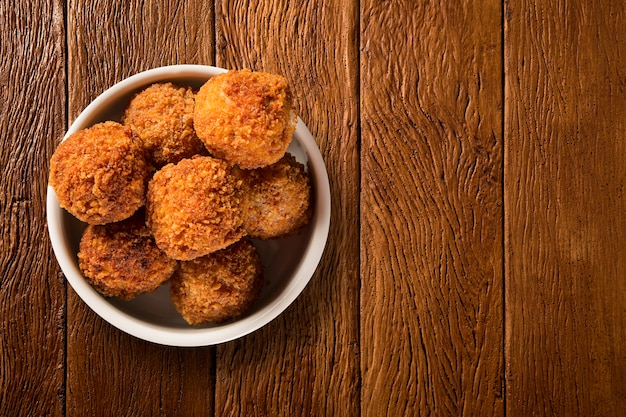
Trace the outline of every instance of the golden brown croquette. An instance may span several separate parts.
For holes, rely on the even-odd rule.
[[[124,300],[129,300],[140,294],[152,292],[172,276],[177,266],[177,261],[170,259],[158,248],[144,222],[144,213],[137,213],[131,218],[121,222],[104,225],[89,225],[82,236],[78,255],[79,266],[84,275],[99,292],[108,297],[117,297]]]
[[[122,123],[126,126],[141,139],[143,146],[156,166],[163,166],[169,163],[174,163],[205,151],[204,146],[197,136],[193,127],[194,95],[191,88],[168,83],[156,83],[136,94],[130,101],[122,117]]]
[[[244,169],[262,167],[278,161],[285,153],[294,133],[296,124],[296,114],[293,108],[291,92],[284,77],[262,72],[254,72],[246,69],[238,71],[233,70],[209,79],[200,89],[197,95],[194,113],[194,125],[198,136],[212,155],[238,165]]]
[[[242,181],[242,210],[244,222],[244,228],[251,237],[263,239],[280,238],[298,233],[309,222],[311,215],[311,191],[310,178],[303,165],[296,161],[294,157],[287,153],[280,161],[267,167],[250,170],[240,170],[239,174]]]
[[[133,138],[129,130],[115,122],[104,122],[72,134],[57,147],[51,159],[49,182],[55,192],[61,206],[81,221],[91,224],[103,224],[120,221],[129,217],[144,204],[146,187],[151,170],[139,141]]]
[[[240,316],[252,306],[258,297],[263,284],[263,270],[259,254],[248,239],[242,239],[229,247],[200,258],[194,260],[181,262],[180,268],[173,276],[171,282],[171,297],[176,308],[188,323],[194,325],[223,322]]]
[[[148,187],[147,202],[147,223],[155,238],[157,245],[172,258],[180,260],[190,260],[224,248],[238,240],[245,234],[242,225],[240,202],[240,183],[231,173],[231,168],[226,162],[207,156],[197,156],[191,159],[185,159],[176,164],[167,165],[155,174]]]

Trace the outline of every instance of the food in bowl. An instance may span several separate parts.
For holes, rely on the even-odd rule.
[[[240,196],[240,183],[232,173],[232,166],[224,161],[206,156],[196,156],[190,159],[185,159],[176,164],[169,164],[155,174],[148,186],[147,201],[147,223],[155,238],[157,245],[172,258],[179,260],[191,260],[211,253],[224,248],[240,239],[244,234]]]
[[[205,152],[204,145],[197,136],[193,126],[194,94],[191,87],[178,85],[168,82],[166,83],[155,83],[139,92],[132,97],[121,118],[121,122],[140,138],[141,142],[151,161],[156,167],[161,167],[169,163],[176,163],[183,159]]]
[[[261,239],[273,239],[285,237],[299,233],[308,223],[311,216],[311,202],[312,196],[309,176],[306,171],[304,165],[298,162],[291,154],[287,154],[277,162],[265,167],[239,171],[242,179],[242,206],[244,222],[243,226],[250,237]]]
[[[257,298],[263,285],[263,269],[260,257],[254,246],[248,239],[244,238],[226,248],[202,257],[189,261],[183,261],[171,280],[171,292],[172,300],[176,308],[187,322],[191,324],[201,324],[209,322],[220,323],[238,317],[250,308]]]
[[[129,219],[119,222],[102,225],[89,225],[82,236],[78,256],[80,268],[91,283],[100,293],[108,297],[116,297],[123,300],[130,300],[139,295],[152,292],[169,279],[176,270],[178,265],[177,261],[169,257],[157,247],[153,238],[145,223],[144,210],[140,210]]]
[[[207,149],[215,156],[235,164],[244,169],[256,168],[269,165],[278,161],[285,153],[292,139],[296,124],[296,114],[293,108],[291,91],[284,77],[277,75],[247,70],[229,72],[213,77],[201,87],[196,97],[196,104],[194,112],[194,125],[199,138],[203,141]]]
[[[68,283],[81,300],[99,316],[116,328],[139,339],[168,346],[203,346],[219,344],[247,335],[266,325],[283,313],[299,296],[310,281],[324,252],[330,226],[331,198],[328,176],[320,149],[304,122],[298,118],[295,133],[287,151],[307,168],[315,198],[311,201],[312,215],[308,225],[298,234],[286,238],[265,240],[251,239],[263,263],[264,283],[256,302],[244,313],[235,319],[219,323],[189,325],[175,308],[170,296],[171,279],[152,292],[140,295],[129,301],[104,296],[91,285],[79,268],[77,255],[81,238],[86,225],[61,208],[54,189],[48,184],[46,210],[49,235],[56,258]],[[120,120],[127,105],[135,94],[155,83],[171,82],[178,85],[189,85],[196,91],[209,79],[228,70],[204,65],[173,65],[152,69],[132,75],[111,86],[91,102],[68,127],[66,138],[78,131],[108,120]]]
[[[242,90],[225,89],[239,99],[229,103],[228,112],[239,116],[224,121],[217,108],[205,105],[201,114],[204,121],[212,117],[222,120],[219,126],[238,132],[234,137],[221,138],[222,144],[237,150],[235,159],[221,148],[206,145],[211,156],[206,156],[206,149],[189,145],[190,121],[189,88],[168,83],[153,84],[133,96],[122,117],[126,127],[115,121],[108,121],[77,131],[59,146],[52,157],[50,184],[69,208],[74,206],[73,184],[78,182],[80,206],[111,208],[115,216],[96,210],[100,217],[90,222],[81,239],[79,255],[79,268],[91,284],[103,295],[128,300],[155,289],[171,277],[171,298],[178,311],[189,324],[217,323],[236,318],[252,306],[262,289],[263,277],[260,256],[248,240],[240,240],[247,234],[243,224],[248,213],[256,218],[251,223],[260,224],[263,216],[268,218],[265,235],[252,233],[252,237],[279,238],[298,232],[310,219],[310,181],[303,166],[285,155],[295,129],[295,121],[290,94],[283,77],[244,70],[225,73],[226,79],[238,79]],[[245,126],[243,122],[260,118],[269,124],[246,137],[246,146],[240,146],[241,132],[262,126],[254,123]],[[130,220],[126,220],[146,202],[144,224],[142,211]],[[129,204],[120,197],[128,194],[137,197]],[[215,100],[205,88],[203,102]],[[244,181],[250,194],[243,205]],[[152,168],[148,161],[158,168],[145,187]],[[250,167],[261,167],[265,170],[244,174]],[[73,209],[72,214],[85,222],[83,213]],[[172,117],[181,122],[170,130]],[[98,187],[101,182],[115,184],[109,188]],[[256,212],[252,208],[256,200],[260,200]],[[200,91],[213,81],[216,77],[206,82]],[[297,174],[285,178],[286,171]],[[167,149],[185,149],[177,153]],[[116,211],[116,199],[121,208]]]
[[[130,131],[117,122],[109,121],[79,131],[71,135],[58,146],[51,159],[50,168],[49,183],[55,191],[60,205],[81,221],[91,224],[103,224],[120,221],[128,218],[140,207],[144,205],[146,188],[151,169],[145,159],[145,155],[139,142],[132,136]]]

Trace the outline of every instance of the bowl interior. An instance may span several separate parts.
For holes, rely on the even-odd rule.
[[[79,296],[100,316],[122,330],[142,339],[162,344],[178,346],[199,346],[224,342],[247,334],[266,324],[287,308],[304,288],[313,274],[321,257],[327,239],[330,217],[330,194],[327,175],[321,155],[310,133],[302,121],[298,120],[296,131],[288,152],[307,167],[311,175],[315,198],[313,216],[309,225],[301,234],[289,238],[263,241],[252,240],[262,259],[266,283],[257,302],[243,317],[231,322],[217,325],[191,326],[187,324],[173,306],[169,294],[169,284],[164,284],[154,292],[139,296],[129,302],[103,297],[83,277],[78,267],[77,255],[80,241],[85,225],[60,207],[53,189],[48,187],[47,213],[50,236],[55,254],[66,277]],[[119,119],[132,94],[155,82],[170,81],[198,88],[209,78],[226,70],[220,68],[192,65],[179,65],[159,68],[135,75],[115,85],[102,94],[83,111],[68,130],[66,137],[77,131],[102,121]]]

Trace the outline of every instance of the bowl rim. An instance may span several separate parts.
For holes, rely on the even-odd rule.
[[[305,150],[316,196],[311,227],[311,235],[299,264],[296,268],[293,276],[275,302],[233,322],[209,328],[173,328],[144,321],[116,308],[84,278],[77,265],[75,254],[63,232],[61,219],[65,211],[60,206],[54,190],[48,184],[46,208],[48,232],[54,253],[63,273],[73,289],[90,308],[103,319],[124,332],[144,340],[162,345],[183,347],[208,346],[230,341],[252,333],[272,321],[291,305],[308,284],[318,266],[326,246],[330,226],[331,198],[328,174],[320,151],[312,135],[302,120],[298,116],[294,138]],[[73,133],[94,124],[96,110],[103,106],[108,106],[117,99],[155,82],[164,82],[179,78],[209,78],[227,71],[227,69],[204,65],[182,64],[158,67],[137,73],[111,86],[90,103],[69,126],[63,140]]]

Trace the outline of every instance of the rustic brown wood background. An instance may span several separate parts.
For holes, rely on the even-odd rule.
[[[622,0],[596,2],[368,0],[290,2],[286,0],[100,2],[91,0],[13,2],[0,0],[0,191],[0,415],[133,416],[336,416],[487,415],[622,416],[626,407],[626,7]],[[282,316],[249,337],[214,347],[188,349],[170,348],[143,342],[114,329],[89,310],[67,284],[54,258],[47,235],[45,205],[48,161],[68,125],[93,98],[120,79],[151,67],[177,63],[196,63],[283,73],[293,86],[300,115],[314,135],[327,163],[333,198],[330,238],[321,265],[306,290]]]

